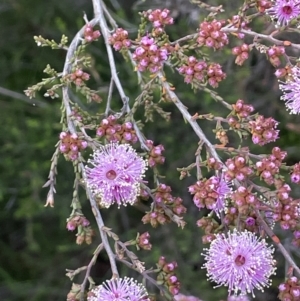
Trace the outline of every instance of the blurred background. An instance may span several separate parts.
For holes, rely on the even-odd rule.
[[[23,94],[23,90],[39,81],[46,75],[42,72],[48,63],[59,72],[64,65],[65,51],[36,47],[33,36],[38,35],[58,41],[64,33],[70,40],[84,24],[83,15],[85,11],[89,19],[93,17],[91,1],[53,0],[47,3],[36,0],[1,0],[0,5],[0,130],[0,299],[8,301],[44,301],[65,300],[71,285],[70,281],[65,275],[67,269],[75,269],[88,263],[99,241],[97,234],[91,246],[75,244],[75,234],[66,230],[66,221],[71,211],[72,189],[74,177],[72,164],[61,157],[59,161],[55,202],[55,208],[44,207],[48,189],[41,189],[48,176],[51,158],[61,130],[60,117],[61,99],[43,98],[44,90],[31,101]],[[198,141],[196,136],[171,104],[163,104],[163,109],[171,113],[171,122],[167,122],[157,114],[153,115],[155,122],[148,122],[143,129],[147,138],[165,146],[166,163],[159,167],[160,173],[166,176],[164,183],[172,187],[173,195],[182,197],[188,210],[185,218],[187,225],[184,231],[174,224],[154,229],[149,225],[142,225],[141,220],[143,213],[133,208],[103,210],[105,224],[113,229],[123,241],[134,239],[137,232],[149,231],[154,249],[150,252],[139,250],[138,254],[148,268],[155,265],[161,255],[166,256],[167,261],[178,261],[178,276],[182,284],[182,294],[197,296],[206,301],[225,300],[227,295],[226,288],[212,289],[214,284],[207,282],[203,266],[201,232],[194,224],[202,215],[193,204],[192,199],[186,188],[195,182],[195,178],[191,177],[180,181],[176,168],[186,166],[193,162]],[[294,164],[300,160],[299,117],[287,113],[280,97],[277,80],[273,74],[275,70],[259,52],[253,51],[243,67],[236,67],[230,46],[213,54],[214,60],[222,65],[227,77],[217,90],[230,104],[241,98],[254,106],[256,110],[267,117],[271,116],[280,122],[281,139],[275,144],[288,152],[287,164]],[[105,2],[120,27],[127,29],[132,39],[136,38],[139,19],[138,12],[152,8],[170,8],[175,21],[174,26],[168,28],[168,33],[173,40],[196,31],[207,12],[186,0],[171,1],[155,0],[136,1],[113,0]],[[174,85],[179,96],[191,112],[205,113],[212,112],[217,114],[220,106],[207,94],[200,91],[195,94],[179,75],[167,71],[168,78]],[[107,97],[110,75],[102,38],[89,47],[93,61],[91,84],[91,88],[103,91],[103,100]],[[119,75],[128,96],[132,102],[140,92],[130,66],[126,64],[120,55],[116,55]],[[256,300],[275,300],[278,293],[276,287],[283,280],[285,268],[283,257],[276,252],[279,265],[277,276],[273,276],[273,285],[263,296],[258,292]],[[106,257],[101,255],[93,270],[94,279],[99,283],[110,276],[109,265]],[[226,19],[235,12],[242,1],[227,1],[222,18]],[[213,143],[218,143],[211,131],[212,124],[200,120],[200,125]],[[265,21],[262,16],[252,25],[261,32],[269,32],[270,28],[265,25]],[[84,213],[93,223],[89,205],[82,190],[81,200]],[[253,152],[268,153],[275,143],[263,147],[252,147]],[[105,104],[89,106],[83,103],[90,111],[101,112]],[[281,237],[284,244],[289,247],[291,238],[284,232]],[[293,186],[293,197],[300,197],[299,189]],[[132,273],[123,267],[119,266],[123,275]],[[224,1],[208,1],[212,5],[224,4]],[[298,260],[299,253],[293,251],[293,256]],[[293,40],[297,37],[291,35],[284,38]],[[74,281],[79,283],[83,280],[78,277]],[[253,144],[248,140],[245,145]]]

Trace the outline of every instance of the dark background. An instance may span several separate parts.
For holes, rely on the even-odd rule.
[[[47,190],[41,188],[47,179],[52,155],[61,130],[60,117],[61,98],[54,100],[42,97],[45,91],[41,91],[35,100],[28,100],[22,92],[46,76],[42,72],[47,63],[60,72],[64,63],[65,51],[36,47],[33,36],[38,35],[59,41],[62,34],[68,35],[69,41],[84,24],[82,16],[85,11],[89,19],[93,17],[91,1],[53,0],[49,2],[34,0],[2,0],[0,4],[0,146],[0,299],[10,301],[28,300],[35,301],[65,300],[72,282],[64,275],[66,269],[75,269],[88,263],[100,239],[97,234],[91,246],[75,245],[75,234],[67,231],[65,222],[71,211],[70,206],[74,176],[72,164],[61,157],[59,161],[55,202],[55,208],[44,208]],[[185,219],[188,223],[184,231],[172,225],[154,229],[139,222],[144,214],[135,208],[110,209],[103,212],[106,225],[114,230],[123,241],[135,238],[137,232],[149,231],[153,248],[152,252],[141,251],[137,253],[148,267],[154,266],[160,256],[165,255],[168,261],[176,260],[179,265],[178,276],[182,283],[182,293],[195,295],[208,301],[226,299],[226,289],[212,289],[213,285],[206,281],[205,271],[201,267],[203,263],[201,233],[194,223],[201,215],[193,204],[186,188],[195,181],[195,176],[181,181],[175,168],[186,166],[193,162],[198,140],[196,136],[171,104],[162,104],[163,109],[171,112],[171,122],[167,122],[156,114],[154,123],[147,123],[143,130],[147,137],[165,146],[166,163],[158,169],[167,177],[163,182],[172,187],[174,195],[182,197],[188,210]],[[281,138],[276,144],[289,153],[287,163],[292,164],[300,160],[299,117],[288,114],[280,97],[277,80],[273,74],[275,70],[266,60],[263,54],[254,51],[242,68],[235,65],[231,51],[228,47],[218,52],[210,51],[215,61],[221,63],[228,77],[216,90],[231,104],[239,98],[251,103],[260,114],[273,117],[280,122]],[[168,31],[172,40],[194,32],[207,13],[186,1],[115,1],[106,1],[118,24],[128,30],[133,40],[137,34],[136,30],[139,20],[138,11],[154,7],[169,7],[176,22]],[[224,110],[208,95],[202,92],[194,93],[181,77],[166,70],[169,80],[175,85],[178,95],[191,112],[224,114]],[[105,100],[110,78],[103,41],[99,40],[88,48],[93,58],[91,87],[102,91]],[[139,93],[135,75],[119,54],[115,56],[120,78],[132,102]],[[109,266],[106,258],[100,256],[92,273],[98,283],[110,277]],[[273,288],[283,280],[285,267],[282,256],[276,253],[279,265]],[[257,292],[257,300],[276,300],[277,289],[269,289],[263,297]],[[211,130],[212,124],[202,121],[200,125],[213,143],[217,143]],[[266,19],[262,17],[257,19],[253,25],[259,31],[267,31]],[[82,190],[81,200],[85,215],[93,220],[88,203]],[[225,7],[227,13],[237,12],[237,2],[229,0]],[[268,153],[275,143],[263,148],[255,146],[251,149],[257,153]],[[100,113],[104,106],[87,106],[92,111]],[[290,246],[290,237],[284,233],[286,247]],[[132,274],[126,268],[119,266],[122,274]],[[293,196],[299,196],[299,189],[293,187]],[[238,41],[231,39],[233,48]],[[78,277],[74,281],[79,283],[83,280]],[[285,36],[297,40],[295,36]],[[245,144],[252,145],[249,139]],[[228,19],[226,12],[222,17]]]

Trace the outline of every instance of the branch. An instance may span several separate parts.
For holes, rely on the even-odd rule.
[[[44,102],[37,100],[32,100],[24,95],[20,93],[14,91],[1,87],[0,88],[0,94],[16,99],[23,101],[34,106],[36,105],[40,107],[44,108],[48,107],[48,104]]]
[[[215,148],[206,137],[204,133],[198,124],[195,120],[189,113],[178,97],[172,90],[169,84],[161,72],[158,73],[158,77],[160,80],[161,84],[170,98],[177,107],[183,116],[186,121],[190,124],[196,134],[199,138],[206,146],[208,150],[212,157],[213,157],[219,162],[223,165],[224,165],[216,151]]]
[[[92,193],[88,187],[86,187],[86,192],[90,202],[98,227],[103,244],[104,247],[109,258],[110,263],[113,275],[113,277],[118,277],[118,272],[115,260],[114,255],[109,244],[108,239],[106,233],[101,229],[105,226],[99,209],[95,199]],[[82,37],[84,32],[85,26],[76,34],[68,49],[62,75],[63,77],[67,75],[70,71],[72,66],[72,59],[75,52],[78,46],[82,40]],[[68,91],[69,89],[67,85],[62,88],[63,96],[63,104],[66,110],[66,115],[68,127],[69,130],[72,134],[77,132],[74,122],[71,118],[72,110],[71,112],[70,101]],[[82,162],[81,157],[79,157],[80,162],[79,165],[82,176],[85,182],[87,177],[86,175],[85,168]],[[100,16],[99,16],[89,22],[92,26],[96,25],[99,21]]]
[[[272,230],[267,224],[262,217],[259,211],[260,210],[254,209],[259,221],[259,222],[268,235],[276,245],[281,252],[284,257],[287,261],[292,266],[296,273],[299,278],[300,276],[300,270],[299,268],[290,255],[281,243],[279,239],[274,233]]]
[[[109,42],[110,33],[104,16],[104,12],[103,8],[104,6],[103,1],[99,0],[93,0],[93,4],[95,16],[99,23],[100,28],[104,39],[108,57],[111,73],[112,79],[114,82],[121,98],[124,106],[124,110],[126,113],[130,113],[130,108],[128,98],[125,93],[117,73],[117,71],[114,59],[112,48]],[[145,142],[145,139],[139,129],[134,120],[132,122],[138,138],[141,144],[141,147],[145,150],[149,150]]]

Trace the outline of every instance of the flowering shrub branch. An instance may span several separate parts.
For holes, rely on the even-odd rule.
[[[202,49],[212,49],[216,52],[231,46],[230,37],[238,41],[231,51],[237,65],[242,66],[256,48],[276,69],[275,76],[281,79],[279,87],[283,93],[282,99],[292,114],[300,113],[299,97],[300,83],[298,60],[288,55],[286,49],[300,50],[300,45],[286,40],[275,39],[282,32],[278,29],[268,35],[255,32],[250,27],[251,22],[263,14],[280,28],[293,30],[294,24],[300,17],[300,2],[296,0],[258,1],[245,1],[238,14],[227,21],[217,19],[218,14],[223,12],[222,6],[214,7],[197,0],[191,1],[211,12],[199,25],[199,32],[171,41],[164,28],[175,23],[168,9],[158,9],[142,12],[137,39],[131,40],[127,31],[119,27],[101,0],[92,0],[95,18],[90,21],[84,16],[86,24],[76,35],[68,47],[65,35],[59,43],[35,36],[37,45],[66,50],[66,57],[62,73],[56,71],[48,65],[44,71],[50,77],[24,91],[28,97],[34,97],[36,92],[46,87],[45,97],[59,98],[60,88],[62,92],[62,131],[53,157],[48,180],[44,186],[49,188],[46,205],[54,206],[54,198],[58,159],[60,153],[73,164],[75,176],[71,215],[67,220],[67,229],[72,232],[77,228],[76,242],[90,244],[96,235],[90,223],[83,214],[79,198],[79,187],[84,186],[100,235],[101,241],[88,265],[67,273],[71,280],[81,272],[86,271],[82,285],[74,284],[66,300],[110,301],[124,300],[133,301],[150,300],[150,296],[145,287],[132,279],[119,274],[116,260],[137,272],[148,282],[155,285],[168,299],[179,298],[180,282],[176,274],[177,262],[168,262],[162,255],[158,261],[156,269],[148,268],[129,247],[151,251],[150,233],[137,234],[137,238],[123,243],[117,234],[105,225],[101,213],[115,205],[119,206],[136,205],[150,199],[151,203],[141,221],[154,227],[173,222],[185,230],[184,216],[187,210],[182,199],[171,194],[172,188],[164,183],[158,166],[165,163],[164,146],[146,138],[141,125],[135,118],[138,108],[144,107],[146,121],[153,120],[153,110],[167,120],[171,120],[170,113],[163,110],[160,103],[167,102],[174,104],[196,135],[198,143],[194,162],[178,169],[181,178],[196,175],[196,182],[187,188],[196,207],[211,211],[195,223],[205,232],[201,240],[211,246],[204,250],[205,267],[209,280],[228,288],[228,300],[247,300],[245,295],[269,286],[276,269],[276,262],[273,257],[274,250],[265,239],[270,238],[292,268],[291,274],[279,288],[279,300],[300,300],[300,269],[273,230],[276,223],[285,231],[293,231],[293,245],[300,247],[299,200],[291,196],[291,188],[286,180],[288,171],[291,183],[300,184],[300,163],[288,167],[284,162],[287,153],[275,145],[270,154],[262,155],[253,154],[243,143],[250,136],[253,144],[260,146],[277,141],[279,137],[278,123],[275,119],[254,113],[254,107],[240,99],[233,104],[227,103],[214,89],[227,77],[221,65],[214,61],[214,56]],[[73,88],[89,102],[102,103],[99,91],[88,88],[90,76],[85,70],[91,66],[90,58],[86,55],[88,45],[100,39],[104,42],[111,76],[105,108],[102,114],[93,116],[71,101],[70,92]],[[202,90],[224,107],[228,112],[219,117],[210,112],[205,114],[191,113],[180,98],[164,68],[170,68],[182,76],[184,82],[195,90]],[[131,106],[120,79],[114,57],[114,51],[120,52],[136,72],[140,93]],[[107,253],[113,278],[96,285],[89,274],[101,251]],[[204,119],[213,124],[212,131],[220,144],[213,144],[197,122]],[[112,94],[116,88],[123,106],[117,113],[111,110],[115,100]],[[227,133],[235,133],[239,139],[238,146],[232,146],[236,140]],[[86,148],[92,151],[91,159],[86,160]],[[253,37],[252,44],[245,44],[245,37]],[[154,91],[159,93],[159,103],[154,102]],[[153,177],[144,179],[147,168]],[[157,278],[150,277],[149,273],[157,273]]]

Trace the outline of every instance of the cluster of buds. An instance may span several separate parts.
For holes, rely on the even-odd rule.
[[[295,164],[292,168],[290,175],[291,182],[298,184],[300,183],[300,163],[296,163],[298,164]]]
[[[195,205],[200,209],[205,207],[208,209],[216,211],[218,213],[224,210],[225,206],[225,200],[231,192],[231,190],[226,181],[221,177],[213,176],[208,179],[203,179],[202,181],[198,181],[193,185],[189,186],[189,192],[194,195],[193,200]]]
[[[223,219],[223,223],[228,226],[231,225],[235,224],[235,222],[238,218],[239,214],[237,208],[233,206],[227,206],[225,213],[225,215]]]
[[[273,142],[279,138],[278,133],[279,135],[279,130],[276,130],[278,123],[278,122],[271,117],[267,118],[261,115],[258,115],[255,120],[249,121],[248,126],[249,124],[249,131],[251,132],[252,136],[252,140],[254,144],[264,145],[268,143]]]
[[[237,46],[232,49],[232,54],[236,56],[235,62],[236,64],[242,66],[244,62],[248,59],[249,55],[250,48],[249,45],[245,43],[240,46]]]
[[[236,191],[232,192],[231,197],[231,199],[235,207],[237,207],[239,213],[243,215],[247,215],[249,212],[249,208],[250,206],[254,207],[258,203],[258,199],[255,195],[251,193],[251,189],[243,186],[239,186]]]
[[[230,181],[234,179],[237,179],[238,181],[242,181],[246,179],[246,177],[252,174],[253,170],[248,166],[247,165],[247,161],[245,157],[240,155],[239,155],[229,159],[224,163],[227,167],[227,169],[224,173],[224,177],[226,181]]]
[[[223,146],[227,145],[229,141],[229,138],[228,138],[226,130],[222,129],[224,128],[221,128],[217,129],[215,133],[216,133],[216,139],[218,139]]]
[[[166,286],[171,294],[176,296],[179,292],[180,287],[180,283],[175,273],[176,267],[177,269],[177,264],[175,261],[168,263],[166,261],[165,257],[161,256],[158,261],[157,266],[159,270],[157,278],[157,284]]]
[[[86,42],[90,42],[89,43],[94,41],[98,39],[101,35],[100,31],[99,30],[95,30],[94,32],[93,27],[91,24],[86,24],[84,31],[84,38]]]
[[[94,232],[90,226],[90,223],[84,216],[80,215],[74,215],[67,220],[67,224],[66,228],[70,231],[74,231],[77,227],[77,234],[76,243],[80,245],[84,242],[88,243],[86,244],[91,244],[92,242],[92,237],[94,234]]]
[[[257,10],[261,13],[263,13],[268,9],[272,7],[272,2],[269,0],[257,0]]]
[[[284,68],[280,68],[275,71],[275,73],[274,73],[277,78],[281,78],[286,77],[291,74],[292,74],[292,69],[291,71],[292,67],[289,65],[285,66]]]
[[[213,88],[217,88],[218,87],[218,83],[225,79],[226,78],[226,74],[222,71],[222,69],[220,65],[216,63],[213,63],[209,65],[207,69],[208,82]]]
[[[289,278],[284,281],[286,282],[280,284],[278,288],[279,289],[279,293],[278,298],[283,301],[299,301],[300,299],[300,282],[297,277],[293,276]]]
[[[202,236],[202,240],[203,244],[206,244],[211,242],[215,237],[216,230],[218,229],[220,225],[210,216],[206,217],[203,217],[196,222],[197,226],[203,230],[204,231],[204,235]]]
[[[136,243],[138,247],[143,249],[146,250],[151,250],[152,246],[150,242],[150,234],[148,232],[144,232],[144,233],[140,235],[139,233],[136,240]]]
[[[222,27],[224,26],[225,22],[224,20],[216,21],[218,20],[212,20],[214,21],[210,22],[205,21],[200,24],[199,34],[197,40],[198,44],[201,46],[205,45],[206,46],[211,48],[218,49],[222,48],[226,45],[227,45],[229,41],[228,40],[227,34],[221,31]]]
[[[163,145],[160,144],[156,146],[154,146],[154,144],[152,140],[148,140],[147,139],[146,144],[149,149],[149,152],[148,165],[152,168],[158,164],[163,164],[165,161],[165,157],[162,156],[162,152],[165,150],[163,146]]]
[[[207,159],[206,164],[209,170],[211,169],[216,170],[220,170],[222,167],[222,163],[218,161],[213,157],[211,157]]]
[[[77,86],[81,86],[83,85],[85,81],[89,80],[90,76],[89,74],[83,71],[81,70],[83,69],[78,69],[69,75],[70,80]]]
[[[66,157],[72,161],[76,160],[78,157],[79,152],[87,147],[87,145],[88,145],[86,141],[79,138],[77,134],[72,134],[68,132],[61,132],[60,135],[60,143],[59,148],[61,152],[62,153],[66,155]]]
[[[283,160],[284,160],[287,154],[286,152],[282,151],[281,151],[279,147],[274,147],[272,150],[272,154],[264,158],[260,161],[256,162],[255,166],[256,166],[257,171],[260,178],[264,180],[268,185],[272,185],[274,182],[274,176],[279,173],[278,172]]]
[[[67,224],[66,228],[70,231],[74,231],[78,226],[87,227],[91,224],[90,223],[84,216],[80,215],[76,215],[71,217],[67,220]]]
[[[83,118],[82,117],[81,113],[79,112],[78,108],[74,108],[72,111],[70,116],[74,119],[72,120],[76,120],[80,122],[81,122]]]
[[[285,54],[285,48],[282,46],[276,46],[274,45],[267,50],[267,54],[270,62],[274,67],[278,67],[281,63],[280,58],[281,55]]]
[[[168,58],[168,51],[167,47],[161,47],[156,44],[154,38],[150,37],[148,35],[141,38],[140,45],[135,50],[132,56],[133,60],[137,62],[137,70],[141,72],[148,70],[152,73],[156,73],[162,68],[163,64]]]
[[[273,213],[272,217],[275,222],[279,222],[282,229],[286,230],[290,229],[294,229],[299,222],[299,213],[300,209],[299,204],[299,200],[296,200],[289,196],[291,189],[289,185],[285,183],[281,180],[275,180],[274,184],[276,188],[276,200],[273,205]]]
[[[70,291],[67,295],[66,301],[79,301],[81,298],[82,294],[81,290],[81,286],[80,284],[72,283],[72,287]]]
[[[230,21],[229,19],[229,23],[234,27],[239,29],[243,29],[248,30],[249,28],[247,26],[248,22],[245,21],[242,17],[243,16],[238,15],[234,15]],[[239,39],[243,39],[245,36],[245,34],[240,32],[239,32],[235,34]]]
[[[127,49],[131,46],[131,42],[129,38],[128,40],[128,32],[122,28],[117,28],[116,30],[109,39],[110,44],[112,44],[114,49],[119,52],[122,48]]]
[[[152,227],[156,227],[160,224],[163,225],[170,222],[174,214],[180,217],[184,215],[187,209],[183,204],[183,200],[179,197],[173,197],[171,194],[171,188],[164,184],[159,184],[159,185],[154,195],[154,202],[153,211],[149,212],[148,211],[142,219],[143,224],[150,223]]]
[[[117,123],[117,119],[115,116],[111,115],[106,118],[102,120],[100,125],[97,129],[96,131],[96,135],[100,137],[104,137],[110,142],[132,143],[136,143],[138,139],[135,131],[131,122],[126,122],[122,125]]]
[[[184,75],[184,81],[187,83],[192,83],[193,79],[200,82],[204,82],[206,75],[207,63],[204,61],[198,61],[194,56],[190,56],[187,58],[187,62],[186,64],[179,67],[178,70],[179,73]]]
[[[238,99],[236,103],[232,105],[233,111],[232,113],[235,115],[240,119],[248,117],[254,110],[254,107],[251,105],[245,104],[243,100],[239,99]]]
[[[165,25],[169,25],[173,24],[174,21],[172,17],[170,17],[170,11],[167,9],[162,9],[164,10],[158,9],[153,10],[155,11],[149,10],[145,13],[145,14],[150,22],[153,24],[155,34],[161,34]]]
[[[188,56],[186,64],[182,65],[177,69],[179,73],[184,75],[184,81],[187,83],[192,83],[193,81],[197,83],[200,82],[204,82],[206,79],[210,85],[215,88],[218,87],[218,83],[224,79],[225,79],[226,75],[222,70],[220,64],[213,63],[209,65],[204,61],[199,61],[193,56]]]
[[[298,248],[300,247],[300,232],[299,230],[295,230],[293,233],[294,239],[293,237],[292,244]]]

